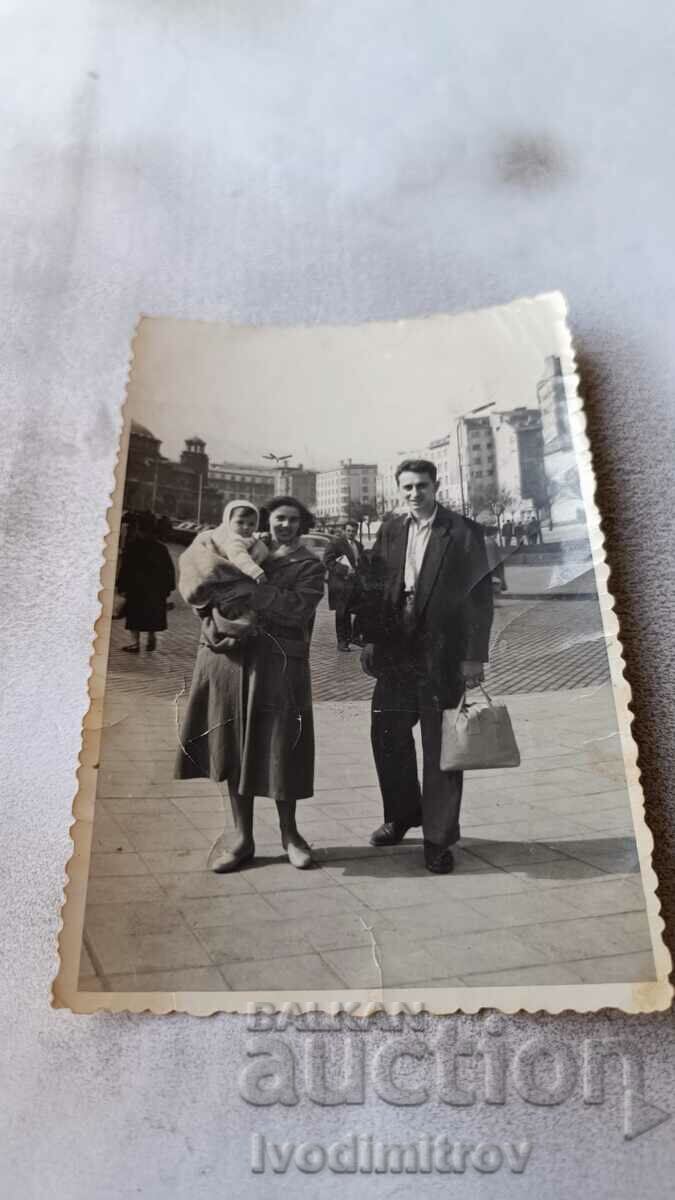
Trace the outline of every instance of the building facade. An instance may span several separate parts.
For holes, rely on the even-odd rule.
[[[273,467],[225,461],[220,463],[212,463],[209,472],[209,484],[220,492],[222,507],[231,500],[239,498],[249,500],[259,508],[275,494],[275,472]]]
[[[198,436],[186,439],[179,462],[172,461],[161,454],[161,441],[144,426],[132,421],[130,434],[123,504],[124,508],[138,511],[147,510],[159,515],[166,515],[175,522],[186,520],[214,523],[219,520],[222,509],[219,494],[209,483],[209,462],[205,442]]]
[[[497,468],[497,480],[498,490],[509,494],[512,498],[514,513],[539,512],[547,509],[547,494],[543,447],[542,422],[539,410],[522,406],[511,411],[494,414],[490,419],[492,428]]]
[[[317,490],[316,485],[317,475],[316,471],[304,468],[302,462],[296,466],[285,465],[276,469],[274,473],[274,489],[276,494],[294,496],[312,512],[316,508]]]
[[[493,431],[490,416],[469,416],[461,418],[457,423],[458,455],[460,466],[460,505],[469,513],[477,514],[483,506],[482,499],[498,486],[497,469]]]
[[[586,518],[570,427],[566,385],[560,357],[550,356],[545,359],[545,374],[536,387],[541,416],[543,449],[550,515],[553,524],[584,523]]]
[[[438,482],[438,499],[444,506],[454,509],[461,508],[461,497],[456,442],[450,433],[443,437],[432,441],[425,447],[400,453],[394,458],[384,461],[378,466],[377,483],[377,511],[380,516],[391,512],[395,512],[399,504],[399,496],[396,471],[400,463],[409,458],[431,460],[436,467]]]
[[[369,511],[373,516],[376,511],[377,487],[377,475],[378,469],[376,464],[353,463],[352,460],[344,460],[337,468],[316,472],[316,513],[320,518],[343,522],[350,515],[358,517]]]

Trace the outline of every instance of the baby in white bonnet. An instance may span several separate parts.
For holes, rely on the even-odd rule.
[[[269,555],[270,551],[264,541],[256,533],[259,520],[259,513],[257,507],[247,500],[235,499],[226,504],[221,524],[211,532],[211,539],[217,550],[234,566],[256,582],[265,576],[261,565]]]

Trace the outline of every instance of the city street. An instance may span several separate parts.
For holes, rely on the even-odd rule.
[[[197,619],[179,600],[155,655],[125,656],[123,621],[113,625],[81,975],[82,990],[294,990],[369,987],[639,981],[655,976],[612,700],[597,603],[590,599],[538,600],[535,593],[526,600],[498,600],[488,689],[507,700],[524,761],[518,770],[471,772],[466,778],[461,847],[454,875],[439,877],[425,871],[418,829],[396,849],[372,850],[367,838],[383,817],[369,743],[369,700],[373,684],[360,670],[357,653],[336,653],[332,614],[321,603],[311,651],[318,753],[315,796],[299,805],[299,824],[314,849],[317,867],[302,873],[291,868],[280,848],[274,804],[264,799],[256,801],[256,861],[238,874],[215,876],[204,869],[208,848],[226,821],[220,789],[209,781],[173,780],[176,726],[189,682],[196,647]]]

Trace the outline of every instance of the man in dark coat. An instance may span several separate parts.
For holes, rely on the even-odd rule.
[[[351,642],[355,641],[354,620],[360,594],[359,568],[365,552],[362,543],[357,539],[358,527],[357,522],[347,521],[344,526],[344,532],[331,543],[325,553],[324,564],[328,572],[328,598],[330,610],[335,612],[335,619],[337,643],[339,651],[349,651]]]
[[[372,704],[371,740],[384,806],[384,824],[370,837],[373,846],[397,845],[411,828],[423,825],[425,864],[434,873],[449,873],[454,865],[450,846],[458,840],[463,773],[440,771],[442,710],[458,706],[466,688],[476,686],[483,680],[483,665],[487,660],[493,609],[492,585],[481,526],[437,504],[437,475],[434,463],[413,459],[402,462],[396,472],[400,496],[407,512],[382,524],[372,554],[372,569],[379,574],[379,588],[370,594],[377,598],[362,615],[367,642],[361,657],[364,669],[377,678]],[[420,721],[423,752],[423,783],[420,789],[412,728]]]

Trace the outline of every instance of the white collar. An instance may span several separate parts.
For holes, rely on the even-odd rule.
[[[421,529],[425,529],[432,524],[436,517],[438,510],[438,505],[436,504],[432,513],[428,518],[419,519],[412,512],[408,511],[406,518],[408,523],[414,523],[418,530]]]

